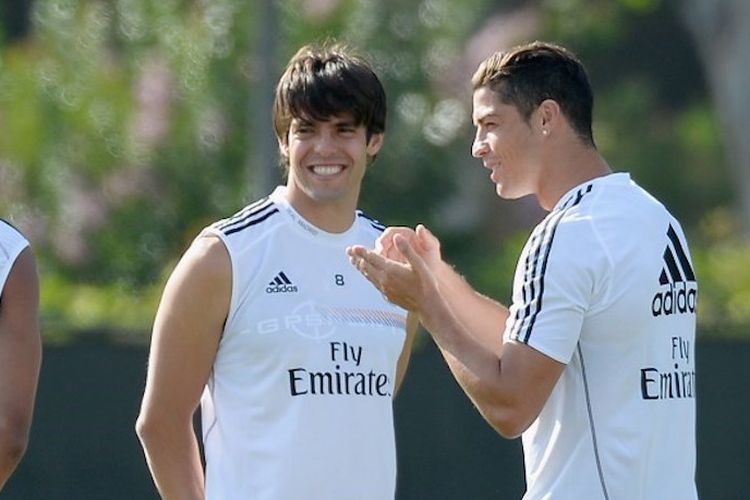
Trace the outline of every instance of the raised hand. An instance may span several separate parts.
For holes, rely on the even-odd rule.
[[[420,312],[429,298],[437,296],[437,284],[435,274],[436,267],[441,262],[439,241],[424,226],[419,225],[416,231],[406,228],[389,228],[379,240],[374,251],[360,246],[349,247],[347,252],[353,265],[377,288],[385,295],[388,300],[410,311]]]

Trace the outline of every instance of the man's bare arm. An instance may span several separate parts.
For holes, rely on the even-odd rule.
[[[146,387],[141,409],[136,426],[155,484],[164,499],[189,500],[204,498],[204,476],[199,454],[199,449],[192,423],[192,419],[214,362],[224,323],[228,313],[232,284],[230,259],[224,244],[215,236],[203,236],[196,240],[181,260],[167,283],[156,317],[152,338]]]
[[[378,253],[359,247],[351,249],[350,256],[360,271],[393,302],[418,313],[422,323],[435,340],[456,379],[489,423],[504,437],[516,437],[536,419],[565,366],[523,344],[511,342],[504,345],[500,354],[483,340],[495,320],[479,316],[466,324],[455,314],[456,307],[448,302],[450,294],[442,294],[435,261],[424,259],[406,238],[395,235],[394,240],[407,263],[387,259]],[[469,328],[477,328],[482,331],[470,331]]]
[[[38,280],[34,256],[30,248],[26,248],[17,257],[3,289],[0,301],[0,490],[20,461],[26,449],[33,411],[42,354],[38,318],[39,293]]]

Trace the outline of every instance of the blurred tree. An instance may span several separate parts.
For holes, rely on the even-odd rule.
[[[76,280],[98,283],[121,281],[138,287],[160,276],[163,264],[187,243],[186,221],[193,224],[236,208],[248,192],[244,163],[250,144],[247,134],[248,117],[235,103],[249,101],[247,53],[251,31],[247,23],[233,23],[236,18],[250,18],[251,8],[228,0],[188,6],[178,1],[124,0],[116,2],[39,0],[33,4],[34,32],[32,38],[4,49],[0,112],[4,117],[0,145],[2,205],[28,230],[52,267]]]
[[[258,198],[267,194],[278,184],[280,176],[277,164],[273,159],[277,157],[277,141],[271,125],[271,112],[280,64],[278,55],[280,43],[277,0],[260,0],[258,9],[254,12],[257,32],[255,43],[256,79],[255,83],[256,91],[251,99],[249,109],[256,147],[250,152],[248,161],[250,174],[255,179],[253,197]]]
[[[508,46],[507,33],[514,33],[518,41],[539,38],[555,40],[574,49],[581,57],[589,70],[596,96],[594,130],[597,143],[615,170],[629,170],[638,182],[662,200],[683,223],[690,234],[697,271],[703,285],[699,309],[701,333],[729,336],[748,331],[748,309],[742,305],[750,292],[750,279],[740,270],[750,268],[746,240],[738,239],[737,232],[710,231],[705,228],[723,220],[721,227],[736,228],[730,210],[739,194],[730,181],[730,163],[724,153],[725,141],[708,92],[712,69],[694,50],[690,34],[680,16],[681,3],[656,0],[622,0],[615,2],[588,0],[566,0],[516,8],[496,7],[494,16],[487,16],[474,38],[482,41],[505,39],[499,46]],[[502,279],[518,250],[516,238],[504,238],[496,253],[486,251],[488,237],[463,240],[479,250],[464,252],[465,268],[480,288],[500,298],[508,297],[508,283]],[[505,208],[492,207],[484,203],[488,214],[508,213]],[[733,104],[736,115],[748,104],[740,98]],[[746,179],[750,172],[745,161],[741,176]],[[750,52],[750,43],[744,43],[738,51]],[[734,71],[742,71],[747,65],[738,64]],[[743,15],[740,8],[734,14]]]
[[[750,239],[750,143],[746,134],[750,127],[750,101],[747,97],[747,90],[750,86],[750,3],[745,0],[687,0],[682,3],[682,10],[686,23],[695,39],[695,46],[701,58],[722,127],[722,138],[727,150],[734,177],[734,185],[738,198],[744,235]]]
[[[616,170],[626,170],[670,207],[692,234],[713,235],[701,230],[708,214],[726,213],[750,169],[736,169],[733,187],[722,144],[748,147],[739,135],[746,128],[723,119],[723,136],[706,89],[737,99],[728,79],[748,65],[730,64],[748,46],[739,27],[745,4],[714,0],[705,5],[734,10],[731,36],[723,33],[698,55],[679,13],[718,29],[710,16],[671,0],[577,0],[530,2],[519,0],[202,0],[193,3],[179,0],[21,0],[4,4],[0,45],[0,213],[14,218],[39,248],[45,279],[43,305],[49,318],[86,329],[108,322],[129,328],[148,328],[162,281],[191,238],[208,222],[234,212],[279,180],[270,106],[272,90],[283,64],[302,44],[332,37],[351,44],[372,60],[387,89],[389,109],[385,147],[367,176],[362,207],[388,224],[428,223],[443,239],[446,255],[484,291],[506,299],[509,272],[523,234],[543,215],[533,200],[506,202],[497,198],[481,164],[468,155],[472,135],[469,78],[479,61],[495,50],[534,38],[554,39],[578,51],[590,71],[597,96],[594,137]],[[10,4],[30,7],[30,31],[8,13]],[[715,296],[741,297],[742,279],[727,289],[713,279]],[[736,120],[743,118],[741,98],[720,105]],[[712,277],[723,272],[712,257],[701,258]],[[713,319],[723,315],[722,302],[709,300]],[[720,250],[709,242],[697,253],[709,256]]]

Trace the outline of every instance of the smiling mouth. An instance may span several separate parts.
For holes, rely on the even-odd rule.
[[[338,174],[344,170],[344,167],[341,165],[314,165],[310,168],[314,174],[321,176],[333,176]]]

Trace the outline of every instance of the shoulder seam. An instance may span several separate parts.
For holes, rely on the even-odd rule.
[[[544,280],[551,249],[557,228],[561,220],[569,210],[578,205],[586,195],[592,191],[593,184],[589,184],[578,190],[575,196],[570,196],[557,212],[552,212],[537,236],[532,236],[531,245],[527,254],[524,272],[525,277],[522,286],[525,307],[517,310],[510,328],[510,338],[515,339],[527,344],[531,336],[536,319],[543,306]],[[539,284],[538,291],[534,288],[534,282],[538,280]],[[532,312],[532,305],[536,298],[536,304]],[[533,253],[533,264],[530,260]]]
[[[219,231],[228,236],[252,226],[256,225],[266,220],[273,215],[279,212],[275,203],[266,197],[258,201],[249,205],[233,216],[214,223],[210,227]]]

